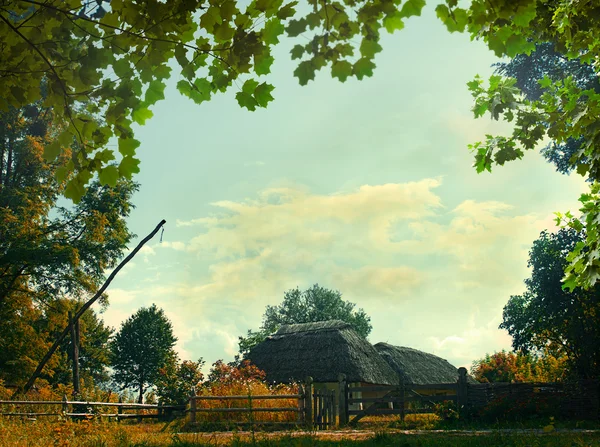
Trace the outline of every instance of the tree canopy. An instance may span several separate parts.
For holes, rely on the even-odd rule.
[[[92,174],[97,173],[102,183],[114,185],[119,177],[129,177],[139,169],[136,150],[140,143],[134,136],[133,123],[142,125],[153,115],[150,107],[164,98],[165,80],[171,76],[171,65],[174,61],[182,78],[177,84],[178,90],[198,104],[208,100],[216,93],[225,91],[235,83],[242,86],[236,94],[238,103],[249,110],[265,107],[273,98],[274,86],[257,79],[269,73],[273,62],[272,49],[286,32],[289,37],[295,37],[314,29],[313,38],[301,41],[292,51],[292,58],[301,59],[294,74],[302,85],[315,77],[315,71],[330,65],[332,76],[344,81],[352,75],[360,79],[373,74],[375,54],[382,50],[378,42],[381,28],[392,32],[403,27],[403,20],[421,12],[425,0],[370,2],[347,1],[324,3],[310,0],[297,11],[298,1],[268,0],[253,0],[247,3],[230,0],[175,0],[167,2],[152,0],[141,2],[121,0],[91,2],[78,0],[56,1],[21,0],[5,2],[0,9],[0,46],[4,49],[0,69],[2,79],[0,109],[18,108],[39,100],[66,118],[68,124],[55,141],[45,147],[45,158],[53,161],[76,142],[66,170],[77,172],[68,182],[64,195],[79,201]],[[116,165],[110,164],[116,154],[106,145],[111,137],[117,137],[121,161]],[[45,92],[40,87],[40,77],[47,81]],[[102,124],[89,117],[102,114]]]
[[[600,323],[600,286],[586,290],[578,287],[571,291],[563,290],[561,280],[567,260],[567,254],[585,237],[571,229],[561,229],[557,234],[542,232],[539,239],[535,241],[530,252],[528,265],[532,270],[532,276],[525,280],[526,290],[523,295],[511,296],[503,311],[503,321],[499,328],[506,329],[513,338],[513,349],[525,352],[547,352],[557,357],[566,356],[568,360],[567,365],[573,375],[589,378],[598,376],[600,372]]]
[[[402,29],[407,18],[420,15],[426,0],[362,0],[287,2],[280,0],[209,0],[137,1],[46,0],[9,0],[0,7],[0,44],[2,48],[0,109],[6,111],[39,101],[65,119],[67,125],[43,151],[47,161],[55,160],[71,151],[66,166],[55,174],[61,181],[71,171],[64,194],[77,202],[83,195],[87,184],[97,173],[102,184],[115,185],[118,179],[137,173],[139,161],[133,123],[143,125],[152,115],[151,106],[164,98],[165,81],[175,65],[182,79],[176,84],[180,92],[199,104],[236,85],[239,105],[253,111],[272,102],[274,86],[259,79],[268,73],[273,62],[272,49],[284,37],[299,38],[290,55],[299,61],[294,73],[302,86],[315,78],[315,72],[328,66],[332,76],[343,82],[349,77],[372,77],[383,28],[391,33]],[[600,122],[600,93],[577,82],[573,76],[554,80],[549,74],[539,81],[543,94],[535,100],[522,95],[515,79],[493,75],[487,85],[478,77],[468,84],[475,101],[473,111],[476,118],[489,112],[494,119],[503,119],[515,125],[510,137],[487,135],[485,141],[471,144],[478,173],[523,157],[526,150],[532,150],[547,137],[560,146],[575,141],[582,143],[568,162],[580,175],[591,178],[590,193],[581,195],[581,221],[569,213],[557,215],[557,223],[579,230],[586,226],[586,240],[575,247],[566,268],[565,287],[592,287],[600,277],[600,244],[598,226],[600,219]],[[446,0],[435,7],[437,15],[450,32],[466,32],[474,39],[482,40],[498,57],[532,53],[538,43],[552,42],[554,50],[566,59],[592,65],[597,75],[600,56],[600,6],[591,1],[501,0],[472,0],[467,8],[458,5],[458,0]],[[118,153],[106,145],[112,137],[118,138]]]
[[[594,67],[588,63],[582,63],[580,59],[570,59],[555,50],[555,45],[551,42],[536,43],[535,50],[528,54],[518,54],[507,62],[502,62],[495,64],[497,73],[516,79],[516,85],[528,100],[539,100],[545,91],[539,83],[546,77],[556,82],[571,76],[575,83],[584,90],[591,89],[600,93],[600,82]],[[556,166],[556,170],[564,174],[569,174],[574,171],[575,167],[570,160],[577,152],[583,148],[584,140],[580,138],[575,139],[571,137],[562,143],[551,142],[541,151],[545,158]]]
[[[0,377],[13,384],[21,385],[34,370],[36,364],[51,344],[56,333],[66,326],[67,312],[79,306],[78,300],[97,289],[104,278],[104,271],[113,266],[122,255],[132,237],[126,225],[126,219],[132,208],[131,199],[138,186],[132,180],[120,179],[114,187],[102,186],[95,180],[77,205],[66,207],[57,206],[65,186],[66,179],[59,183],[55,175],[68,161],[67,154],[51,162],[43,159],[44,146],[52,142],[62,125],[53,110],[36,103],[0,113],[0,322]],[[110,332],[90,309],[82,316],[81,373],[84,380],[103,381],[106,377],[106,345]],[[70,383],[68,349],[64,344],[41,375],[52,384]]]
[[[173,334],[172,324],[165,315],[163,310],[158,308],[154,304],[148,308],[141,308],[123,323],[111,343],[111,365],[114,370],[114,379],[123,389],[132,388],[139,392],[138,401],[142,404],[144,392],[150,387],[159,383],[166,367],[170,368],[176,363],[177,357],[174,348],[177,339]]]
[[[325,288],[316,284],[302,292],[299,288],[289,290],[285,292],[283,302],[277,306],[267,306],[263,318],[260,330],[256,332],[249,330],[246,337],[239,337],[239,348],[242,355],[246,354],[252,347],[261,342],[269,335],[275,332],[284,324],[306,323],[331,320],[335,319],[349,323],[360,336],[367,338],[372,329],[369,316],[361,309],[355,310],[355,304],[347,301],[342,300],[341,292]]]

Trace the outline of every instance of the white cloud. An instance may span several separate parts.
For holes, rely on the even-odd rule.
[[[170,248],[176,251],[185,251],[186,249],[186,244],[180,241],[166,241],[164,240],[155,246],[158,248]]]
[[[527,248],[544,227],[547,217],[534,214],[517,214],[512,205],[502,202],[465,200],[448,212],[435,192],[441,180],[426,179],[418,182],[362,186],[352,191],[327,195],[314,194],[302,187],[271,188],[258,193],[255,198],[241,201],[220,201],[213,203],[222,213],[177,223],[181,227],[197,227],[198,233],[187,242],[163,242],[163,247],[171,248],[191,259],[182,262],[189,267],[199,255],[208,265],[208,269],[188,268],[185,278],[165,275],[164,280],[137,293],[147,305],[151,302],[163,303],[178,330],[180,352],[192,357],[204,356],[210,362],[225,356],[232,357],[237,348],[237,337],[250,328],[258,328],[265,305],[280,303],[284,291],[296,287],[305,288],[316,282],[341,291],[345,299],[354,302],[372,316],[378,339],[428,350],[463,365],[493,349],[506,347],[507,336],[497,329],[502,308],[509,296],[522,291],[522,281],[527,275]],[[490,321],[483,325],[473,322],[475,313],[478,321]]]

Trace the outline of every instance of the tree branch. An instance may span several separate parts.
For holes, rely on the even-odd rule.
[[[74,316],[73,321],[77,321],[83,314],[87,310],[99,299],[119,272],[139,251],[143,247],[145,243],[152,239],[155,235],[166,222],[163,218],[150,234],[145,237],[136,247],[113,271],[104,283],[92,298],[86,302]],[[69,324],[63,330],[49,350],[39,363],[36,369],[28,381],[22,389],[17,388],[11,397],[14,398],[20,393],[27,393],[31,388],[39,375],[60,344],[69,333]]]

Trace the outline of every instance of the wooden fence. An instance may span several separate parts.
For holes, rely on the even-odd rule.
[[[134,418],[139,420],[150,418],[155,418],[159,420],[166,420],[171,419],[175,411],[181,411],[185,410],[185,406],[155,404],[146,404],[114,402],[69,401],[65,395],[61,401],[25,401],[0,400],[0,407],[15,407],[14,411],[5,411],[0,413],[0,416],[6,416],[35,417],[58,416],[75,418],[98,417],[115,418],[116,420]],[[39,406],[55,406],[61,410],[53,412],[26,411]],[[116,408],[116,413],[98,411],[94,411],[95,408],[101,409],[112,408]],[[138,413],[123,413],[124,410],[138,410]],[[155,410],[155,412],[147,413],[148,412],[140,413],[139,410]]]
[[[505,401],[510,406],[512,402],[528,404],[532,401],[553,405],[554,415],[570,418],[575,417],[596,420],[600,419],[600,380],[558,383],[468,383],[466,368],[459,368],[457,382],[421,385],[411,384],[392,386],[358,386],[350,387],[342,374],[339,379],[339,389],[344,391],[339,394],[340,425],[355,424],[364,416],[373,415],[398,414],[402,420],[408,413],[431,413],[436,402],[452,401],[463,417],[476,417],[492,405]],[[350,404],[360,404],[361,409],[350,409]],[[371,393],[371,396],[355,396],[359,393]],[[439,391],[441,395],[432,394]],[[444,390],[449,393],[443,395]],[[411,404],[417,408],[410,408]]]
[[[44,416],[89,417],[104,417],[120,419],[133,418],[140,420],[144,418],[169,419],[178,411],[186,414],[190,423],[199,423],[199,414],[248,414],[248,420],[237,424],[298,425],[306,428],[326,430],[336,426],[355,425],[363,416],[372,415],[397,414],[402,419],[408,413],[431,413],[436,402],[453,401],[462,415],[471,417],[500,401],[530,401],[541,397],[551,399],[555,406],[557,416],[585,418],[598,420],[600,416],[600,389],[598,380],[581,381],[576,383],[468,383],[465,368],[460,368],[456,383],[447,383],[420,385],[411,384],[392,386],[349,386],[343,373],[339,375],[337,398],[335,390],[315,390],[309,376],[296,394],[275,395],[198,396],[193,389],[186,406],[151,404],[69,401],[64,397],[62,401],[0,401],[0,407],[13,406],[16,410],[0,413],[0,415],[30,417]],[[278,422],[256,420],[255,414],[264,412],[296,414],[292,421]],[[296,399],[296,405],[268,407],[256,405],[256,401]],[[58,412],[45,412],[31,411],[32,406],[58,406]],[[222,406],[203,407],[199,402],[218,401]],[[116,413],[99,411],[108,408],[116,408]],[[124,410],[138,410],[138,413],[123,413]],[[360,404],[358,409],[350,407],[354,404]]]

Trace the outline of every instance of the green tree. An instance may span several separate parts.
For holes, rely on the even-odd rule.
[[[239,346],[240,354],[246,355],[252,347],[261,342],[269,335],[277,331],[281,325],[287,324],[306,323],[337,319],[349,323],[360,336],[367,338],[372,329],[369,316],[361,309],[355,310],[355,304],[347,301],[342,300],[342,295],[339,291],[327,289],[316,284],[306,290],[292,289],[285,292],[283,302],[277,306],[267,306],[265,311],[260,329],[256,332],[249,330],[246,337],[239,337]]]
[[[205,362],[201,357],[197,362],[186,360],[182,362],[171,362],[159,371],[160,375],[156,382],[156,393],[163,403],[180,405],[186,403],[189,397],[192,387],[198,387],[202,382],[204,377],[201,370]]]
[[[529,54],[518,54],[507,62],[502,62],[495,64],[497,73],[509,77],[516,78],[516,85],[529,100],[540,100],[544,91],[539,82],[546,77],[556,82],[566,78],[570,76],[582,90],[592,89],[600,94],[600,82],[594,67],[588,63],[582,63],[580,59],[569,59],[555,50],[553,42],[536,43],[535,50]],[[542,154],[547,160],[555,165],[557,170],[564,174],[570,174],[575,168],[570,159],[583,149],[584,140],[580,138],[575,139],[571,137],[566,142],[559,144],[553,141],[541,150]]]
[[[113,332],[111,328],[104,325],[102,320],[93,309],[88,309],[79,320],[80,328],[79,361],[79,368],[80,380],[88,386],[105,385],[109,379],[109,373],[108,369],[110,358],[109,340]],[[44,336],[47,344],[51,344],[68,323],[68,315],[69,311],[74,313],[82,304],[74,300],[63,299],[53,303],[51,307],[47,308],[39,320],[35,324]],[[53,386],[72,383],[72,342],[70,337],[63,342],[55,355],[60,359],[60,363],[55,367],[52,376],[43,377]]]
[[[172,324],[165,315],[163,310],[158,308],[154,304],[150,307],[140,309],[123,323],[111,343],[111,365],[114,371],[113,379],[124,389],[131,388],[138,390],[138,402],[142,404],[145,391],[159,382],[161,377],[161,369],[172,367],[177,358],[174,347],[177,340],[173,333]]]
[[[571,373],[584,378],[598,377],[600,373],[600,319],[600,288],[596,286],[588,290],[577,288],[570,292],[563,290],[561,282],[568,252],[585,237],[571,229],[562,229],[555,234],[542,231],[539,239],[535,241],[530,252],[528,265],[532,270],[531,277],[525,280],[526,290],[523,295],[511,296],[503,312],[503,321],[499,328],[506,329],[513,338],[513,349],[524,352],[547,352],[557,357],[566,356]]]
[[[92,182],[82,200],[76,206],[60,207],[58,201],[65,186],[66,177],[59,182],[55,175],[69,162],[66,156],[49,163],[43,158],[44,146],[51,143],[62,127],[52,110],[37,103],[0,113],[0,322],[0,376],[12,383],[21,384],[34,370],[37,362],[45,353],[60,324],[66,325],[68,308],[72,310],[77,300],[96,290],[104,279],[104,271],[113,266],[122,255],[133,235],[127,230],[126,221],[132,207],[131,198],[138,185],[130,180],[118,180],[116,187],[102,186],[96,181]],[[93,312],[87,312],[82,323],[82,377],[100,380],[105,376],[107,330]],[[44,377],[54,383],[70,383],[66,344],[43,372]]]

